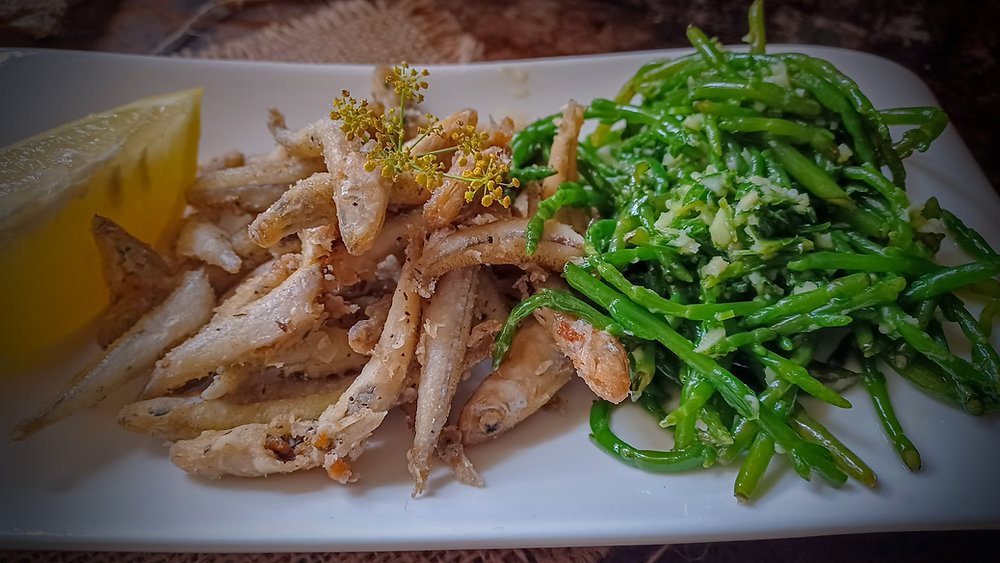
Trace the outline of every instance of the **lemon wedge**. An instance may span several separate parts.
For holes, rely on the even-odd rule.
[[[0,149],[0,351],[0,375],[22,370],[59,351],[60,345],[86,325],[107,305],[108,296],[101,272],[99,256],[89,228],[95,213],[111,218],[140,240],[156,245],[183,211],[183,191],[193,182],[196,173],[202,89],[194,89],[143,99],[110,111],[94,114]]]

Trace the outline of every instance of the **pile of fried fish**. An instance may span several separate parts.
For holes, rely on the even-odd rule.
[[[188,208],[170,248],[157,250],[135,239],[107,218],[95,217],[93,225],[112,299],[97,334],[104,353],[39,415],[23,422],[13,433],[19,439],[97,403],[128,382],[140,378],[146,382],[137,399],[121,408],[119,422],[126,429],[170,441],[170,460],[185,471],[212,479],[228,475],[251,477],[322,467],[333,480],[348,484],[359,477],[351,467],[391,409],[400,408],[414,433],[406,461],[415,482],[414,495],[424,492],[431,464],[443,460],[460,482],[481,486],[482,481],[463,448],[497,437],[545,405],[577,373],[598,396],[617,403],[629,395],[629,359],[624,347],[613,337],[568,314],[541,308],[523,322],[502,365],[484,378],[469,376],[492,352],[495,337],[513,305],[541,289],[565,287],[559,275],[567,261],[583,255],[585,218],[576,210],[547,222],[536,253],[525,253],[525,229],[540,200],[553,194],[561,182],[576,180],[576,145],[583,119],[582,108],[571,101],[559,119],[548,163],[556,174],[521,186],[509,206],[468,201],[461,174],[470,164],[450,133],[470,126],[483,133],[494,156],[509,164],[514,123],[509,119],[481,123],[476,111],[463,109],[441,120],[434,134],[410,140],[413,152],[437,155],[449,174],[431,193],[417,183],[411,172],[392,177],[366,165],[365,144],[345,133],[343,123],[326,117],[295,131],[275,109],[267,122],[276,147],[266,154],[250,156],[234,151],[202,164],[196,181],[187,192]],[[373,80],[372,102],[384,109],[400,105],[378,69]],[[427,118],[407,106],[407,130]],[[470,397],[463,405],[456,404],[455,395]]]

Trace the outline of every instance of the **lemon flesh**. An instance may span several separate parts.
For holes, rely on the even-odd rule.
[[[0,149],[0,356],[0,375],[22,370],[58,352],[61,344],[84,327],[108,304],[108,292],[103,279],[98,252],[89,227],[94,214],[109,217],[139,239],[156,245],[183,211],[183,191],[195,180],[200,122],[201,88],[143,99],[103,113],[94,114]]]

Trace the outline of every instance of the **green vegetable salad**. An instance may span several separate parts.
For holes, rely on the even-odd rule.
[[[630,352],[633,397],[674,437],[672,451],[641,450],[624,442],[609,429],[610,404],[598,399],[591,410],[592,440],[610,454],[647,471],[671,472],[722,464],[739,464],[734,493],[741,499],[750,498],[774,454],[787,455],[795,471],[806,480],[814,473],[836,486],[851,478],[873,486],[875,473],[803,408],[805,395],[844,409],[852,405],[837,391],[858,380],[871,397],[886,434],[908,468],[918,470],[921,458],[897,419],[886,388],[886,374],[898,374],[922,390],[976,416],[993,411],[1000,405],[999,357],[989,341],[999,291],[1000,257],[982,237],[932,200],[913,208],[905,190],[904,157],[927,148],[946,126],[948,117],[936,107],[875,109],[853,81],[828,62],[801,54],[765,54],[761,3],[756,1],[750,11],[749,52],[729,52],[694,27],[687,34],[696,52],[678,59],[654,61],[642,67],[613,100],[594,99],[585,111],[597,130],[578,145],[579,181],[563,183],[529,222],[528,253],[533,252],[544,223],[565,206],[599,210],[586,233],[586,257],[565,267],[563,276],[576,293],[545,289],[518,305],[498,339],[494,363],[502,361],[518,322],[538,306],[568,311],[619,337]],[[527,182],[542,176],[556,129],[552,115],[527,127],[514,138],[512,174]],[[968,262],[948,268],[934,261],[943,235],[922,228],[935,218],[968,255]],[[952,322],[969,341],[971,360],[952,353],[943,331]],[[975,317],[964,302],[979,297],[987,306]],[[889,134],[892,125],[910,126],[896,141]]]

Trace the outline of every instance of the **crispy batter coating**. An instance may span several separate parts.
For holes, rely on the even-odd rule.
[[[548,331],[532,319],[526,319],[514,338],[507,358],[499,368],[484,379],[462,409],[458,425],[462,435],[462,442],[467,445],[477,444],[496,437],[512,428],[551,400],[555,395],[573,376],[573,364],[555,345]]]
[[[171,350],[156,365],[142,394],[142,398],[151,398],[181,387],[189,382],[212,374],[221,367],[237,362],[243,356],[265,346],[272,345],[286,337],[296,329],[315,324],[320,313],[314,302],[321,286],[322,277],[319,265],[309,264],[300,267],[273,290],[233,312],[217,312],[197,334]]]
[[[409,365],[414,358],[421,327],[422,303],[416,288],[416,261],[423,244],[423,233],[415,233],[411,240],[398,284],[395,290],[385,326],[368,362],[361,373],[339,400],[322,414],[316,425],[317,439],[325,453],[323,465],[329,471],[338,461],[346,462],[360,454],[370,434],[380,423],[403,389]]]
[[[282,148],[264,157],[254,160],[242,166],[222,169],[199,176],[186,193],[188,204],[201,208],[228,207],[236,206],[247,211],[256,213],[264,210],[280,197],[292,183],[326,170],[324,161],[318,158],[308,159],[290,158]]]
[[[342,238],[350,254],[360,255],[371,247],[384,222],[392,185],[391,180],[383,175],[380,168],[370,171],[365,168],[366,158],[361,149],[360,140],[348,140],[335,121],[317,131],[323,147],[323,153],[327,168],[332,176],[334,189],[333,195]]]
[[[553,195],[561,183],[574,181],[578,180],[577,161],[577,150],[578,140],[584,120],[584,107],[571,99],[564,108],[562,116],[559,120],[558,129],[551,148],[548,166],[556,170],[556,174],[543,179],[542,197],[547,198]]]
[[[265,211],[259,214],[249,226],[249,232],[254,242],[263,247],[273,247],[283,238],[304,229],[325,225],[337,225],[337,215],[334,200],[334,180],[329,172],[320,172],[298,181]]]
[[[208,320],[216,298],[204,272],[188,272],[182,279],[179,285],[164,302],[147,313],[130,329],[110,346],[92,367],[85,370],[81,377],[63,393],[57,400],[38,415],[19,424],[12,435],[12,439],[21,439],[41,429],[95,404],[129,381],[147,372],[165,351],[194,332]]]
[[[300,389],[298,396],[267,398],[255,401],[207,400],[199,396],[185,397],[158,397],[128,404],[119,412],[119,424],[128,431],[146,434],[173,441],[197,438],[205,430],[224,430],[252,423],[266,423],[278,417],[288,416],[296,420],[316,419],[330,404],[336,401],[351,382],[351,377],[335,376],[328,381],[308,382],[300,381],[294,384]]]
[[[169,295],[173,289],[175,278],[165,259],[149,245],[135,238],[111,219],[95,215],[92,220],[91,227],[101,260],[103,275],[109,290],[109,307],[102,313],[97,337],[100,347],[105,348],[130,328],[145,314]]]
[[[432,455],[437,446],[438,439],[451,411],[452,400],[463,372],[463,361],[466,354],[478,284],[477,267],[449,271],[440,278],[437,290],[425,307],[421,343],[418,355],[422,368],[418,385],[413,444],[407,454],[408,468],[415,481],[413,496],[421,494],[425,488]]]
[[[491,265],[507,264],[520,266],[535,265],[554,271],[561,271],[569,259],[583,255],[583,237],[567,226],[551,221],[547,223],[537,250],[533,255],[527,255],[525,249],[525,230],[528,219],[508,219],[459,229],[433,237],[428,243],[421,261],[423,295],[431,295],[435,280],[443,273],[453,269],[482,264]]]

